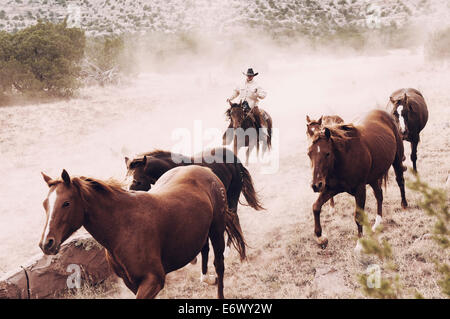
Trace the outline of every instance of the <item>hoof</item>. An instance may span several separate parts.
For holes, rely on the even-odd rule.
[[[200,281],[200,282],[205,283],[209,285],[216,285],[217,283],[217,277],[215,275],[211,275],[205,274],[207,275],[201,274]]]
[[[317,239],[318,243],[319,246],[323,249],[325,249],[327,247],[328,243],[328,239],[326,237],[322,236]]]
[[[401,205],[403,210],[406,210],[408,206],[407,202],[405,200],[404,203],[403,201]]]

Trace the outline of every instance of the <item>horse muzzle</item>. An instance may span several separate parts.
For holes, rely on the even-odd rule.
[[[322,192],[325,188],[325,183],[322,181],[320,181],[316,183],[312,183],[311,186],[314,192]]]
[[[40,241],[39,246],[45,255],[55,255],[59,252],[60,246],[60,244],[56,242],[57,241],[53,238],[47,238],[45,242]]]

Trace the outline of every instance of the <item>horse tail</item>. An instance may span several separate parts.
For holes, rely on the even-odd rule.
[[[239,165],[242,181],[242,192],[248,204],[248,205],[256,210],[263,210],[265,209],[261,204],[257,194],[254,188],[252,178],[248,170],[240,163],[237,165]]]
[[[235,216],[235,215],[226,205],[225,212],[225,230],[232,243],[235,248],[239,253],[241,261],[246,259],[246,247],[247,245],[244,239],[241,229],[239,221]]]
[[[272,132],[272,120],[269,116],[268,123],[268,135],[267,142],[268,148],[270,151],[272,144],[271,146]]]

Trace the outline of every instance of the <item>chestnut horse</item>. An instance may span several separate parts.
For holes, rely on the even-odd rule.
[[[407,207],[403,173],[406,168],[403,166],[404,150],[400,134],[394,119],[389,113],[379,110],[374,110],[369,113],[361,125],[357,126],[349,125],[343,125],[331,127],[325,127],[323,131],[314,135],[312,143],[307,151],[311,161],[313,174],[312,185],[314,192],[321,193],[313,206],[313,210],[315,221],[315,234],[321,247],[325,248],[328,242],[327,238],[323,236],[320,221],[320,214],[322,206],[332,197],[339,193],[346,192],[354,196],[356,201],[355,220],[358,231],[358,236],[362,237],[362,226],[359,222],[359,211],[364,209],[366,197],[366,185],[369,184],[373,189],[377,202],[377,217],[373,230],[381,223],[383,195],[381,185],[384,178],[386,182],[388,172],[391,165],[394,167],[397,183],[400,189],[403,209]],[[359,239],[356,249],[362,248]]]
[[[167,171],[177,166],[198,165],[209,167],[221,181],[226,188],[228,206],[234,217],[236,225],[240,225],[237,210],[241,191],[244,196],[249,206],[257,210],[264,210],[255,191],[250,173],[242,164],[237,156],[231,151],[224,147],[219,148],[209,149],[192,157],[161,150],[157,150],[141,154],[132,160],[125,156],[125,161],[127,169],[127,176],[133,176],[133,181],[129,190],[135,190],[148,191],[155,182]],[[228,238],[227,246],[232,246],[231,238]],[[205,280],[205,272],[200,279]]]
[[[237,156],[238,150],[242,147],[248,147],[246,154],[246,165],[248,165],[249,155],[256,145],[257,152],[257,156],[259,156],[259,142],[263,141],[263,155],[266,150],[271,150],[272,128],[272,119],[266,111],[257,107],[252,108],[247,114],[242,107],[242,102],[239,104],[230,102],[230,108],[225,112],[230,122],[227,130],[223,135],[223,145],[230,144],[232,140],[234,145],[233,148],[234,152]],[[254,112],[260,111],[261,125],[262,127],[258,129]]]
[[[150,192],[130,192],[123,189],[117,183],[82,177],[71,178],[64,169],[60,179],[55,180],[42,173],[44,179],[50,188],[49,193],[43,204],[47,215],[46,225],[39,245],[45,254],[57,254],[62,243],[74,232],[82,226],[106,249],[107,260],[116,274],[121,277],[128,288],[139,298],[154,298],[164,286],[166,274],[185,266],[200,252],[202,253],[202,267],[207,267],[208,237],[211,241],[214,251],[214,264],[218,279],[218,297],[223,299],[224,257],[224,230],[231,237],[242,258],[246,258],[243,249],[245,242],[242,234],[233,222],[233,216],[228,209],[223,184],[210,169],[198,166],[174,168],[161,177]]]
[[[326,116],[321,116],[317,121],[311,119],[307,114],[306,118],[307,126],[307,137],[310,141],[313,138],[314,134],[322,130],[325,125],[332,125],[344,123],[343,119],[337,115]],[[331,207],[333,213],[334,211],[335,204],[334,200],[334,197],[331,197],[330,201],[330,205]]]
[[[393,106],[392,112],[401,130],[402,138],[411,143],[411,156],[410,156],[413,166],[414,171],[417,171],[416,160],[417,162],[417,147],[420,140],[420,133],[427,123],[428,117],[428,110],[422,93],[415,89],[411,88],[404,89],[400,89],[392,93],[390,97],[390,102]]]

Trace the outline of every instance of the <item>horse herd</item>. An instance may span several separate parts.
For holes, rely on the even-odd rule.
[[[72,177],[63,169],[61,178],[55,179],[41,173],[50,191],[43,203],[47,218],[39,245],[45,254],[57,254],[62,243],[72,234],[82,226],[105,248],[107,260],[115,272],[138,298],[154,298],[164,286],[166,274],[196,260],[196,256],[201,252],[202,260],[201,281],[217,285],[219,299],[223,297],[225,232],[228,238],[228,246],[233,245],[239,253],[241,260],[246,259],[246,245],[237,213],[240,194],[244,195],[248,205],[257,210],[264,209],[256,193],[250,173],[237,156],[236,136],[234,136],[235,146],[233,152],[224,147],[214,148],[192,157],[159,150],[142,154],[133,159],[125,158],[127,175],[134,179],[128,191],[121,184],[113,180],[105,181],[87,177]],[[377,201],[377,216],[374,228],[381,222],[383,195],[381,185],[386,179],[390,165],[394,167],[397,183],[400,189],[403,208],[407,207],[403,174],[406,169],[402,164],[405,159],[402,139],[412,143],[411,160],[416,171],[417,147],[420,132],[427,122],[428,112],[422,93],[414,89],[403,89],[395,91],[390,97],[391,112],[372,110],[360,125],[347,124],[338,116],[324,116],[315,121],[307,117],[308,154],[312,168],[312,189],[320,194],[313,207],[317,240],[322,249],[327,246],[328,241],[322,233],[320,222],[321,207],[336,194],[347,192],[356,198],[355,220],[358,228],[358,237],[362,237],[362,227],[357,218],[360,209],[364,209],[367,183],[372,187]],[[238,128],[256,127],[251,114],[242,114],[240,104],[232,104],[227,112],[230,120],[229,129],[236,132]],[[244,146],[248,146],[247,159],[252,145],[258,148],[261,139],[270,150],[272,120],[266,111],[261,110],[265,131],[253,141],[246,139]],[[210,241],[214,254],[214,265],[217,277],[212,280],[207,274]],[[224,134],[224,144],[231,143],[231,139]]]

